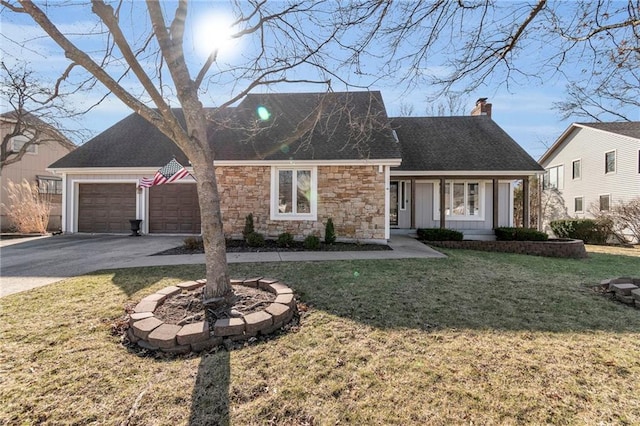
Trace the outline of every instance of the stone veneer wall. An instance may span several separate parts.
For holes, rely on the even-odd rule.
[[[271,168],[267,166],[217,167],[217,177],[219,185],[225,236],[235,238],[241,237],[247,215],[253,213],[255,230],[269,237],[275,237],[284,232],[288,232],[297,237],[302,238],[312,234],[323,238],[326,221],[332,217],[338,237],[354,239],[384,239],[385,222],[384,183],[384,173],[378,173],[378,166],[318,166],[318,221],[270,221],[270,189]]]

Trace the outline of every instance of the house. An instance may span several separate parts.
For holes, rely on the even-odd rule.
[[[23,157],[17,161],[3,166],[0,193],[0,200],[3,206],[0,212],[0,220],[2,231],[8,231],[12,229],[12,224],[6,215],[10,203],[7,192],[8,182],[20,183],[25,179],[31,183],[36,183],[43,197],[47,197],[51,203],[51,210],[49,224],[49,230],[61,230],[62,184],[61,177],[47,170],[48,165],[66,155],[77,147],[72,142],[53,127],[31,114],[24,114],[18,115],[12,111],[0,114],[0,140],[5,141],[5,136],[16,133],[21,133],[8,139],[8,143],[2,148],[9,159],[15,158],[15,154],[31,139],[31,135],[39,134],[36,143],[29,144]],[[20,129],[16,132],[16,126],[24,126],[26,130]]]
[[[561,206],[564,217],[586,218],[593,217],[593,212],[607,211],[616,203],[625,203],[640,196],[640,121],[627,122],[575,123],[569,126],[540,159],[540,163],[545,169],[543,185],[545,190],[554,190],[558,195],[557,199]]]
[[[272,238],[286,231],[300,238],[312,234],[322,236],[327,219],[332,217],[338,238],[366,241],[383,241],[389,238],[392,227],[412,228],[427,225],[489,230],[496,224],[510,224],[512,196],[510,179],[527,177],[542,171],[539,165],[532,159],[487,116],[465,117],[450,120],[408,119],[389,119],[380,92],[250,94],[236,107],[223,110],[207,109],[210,124],[208,136],[216,152],[216,167],[225,235],[232,238],[241,236],[247,214],[253,214],[256,230]],[[173,184],[139,188],[142,177],[150,177],[173,157],[188,168],[188,159],[170,140],[136,114],[132,114],[49,167],[62,177],[65,194],[63,228],[64,232],[128,232],[130,219],[142,219],[142,233],[200,233],[200,220],[195,182],[190,176]],[[497,155],[501,160],[483,162],[473,167],[467,156],[474,156],[481,147],[492,147],[487,157]],[[452,208],[458,201],[458,182],[465,183],[464,206],[471,206],[472,212],[462,215]],[[448,212],[441,221],[440,212],[434,211],[434,194],[441,194],[435,200],[443,200]],[[440,166],[430,158],[444,152]],[[431,138],[436,126],[443,137]],[[176,117],[182,119],[181,110],[175,110]],[[501,193],[492,197],[494,187]],[[459,137],[455,145],[447,145]],[[450,193],[455,196],[447,202]]]
[[[522,181],[524,189],[529,190],[529,177],[542,172],[542,168],[505,132],[491,118],[491,104],[480,98],[471,116],[443,117],[415,117],[393,118],[392,125],[400,142],[402,157],[402,164],[391,169],[390,183],[391,197],[391,226],[399,228],[427,228],[444,227],[462,231],[467,239],[486,239],[493,235],[493,228],[513,225],[514,198],[513,193],[515,182]],[[523,207],[528,216],[528,206],[527,202]]]

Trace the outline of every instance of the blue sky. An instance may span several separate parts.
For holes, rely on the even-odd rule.
[[[585,121],[581,119],[561,120],[558,112],[553,109],[553,103],[563,101],[565,82],[559,74],[549,74],[548,79],[544,74],[535,79],[520,78],[517,82],[506,85],[499,75],[473,93],[464,96],[465,104],[463,113],[468,115],[478,97],[487,97],[493,105],[493,119],[531,155],[537,159],[573,121]],[[68,63],[59,49],[51,43],[27,16],[15,16],[4,11],[0,17],[3,51],[3,60],[10,64],[18,60],[28,62],[30,67],[45,80],[57,77]],[[434,95],[436,89],[427,85],[409,88],[390,78],[376,81],[370,89],[381,91],[390,116],[401,115],[401,105],[412,105],[414,116],[429,115],[430,107],[426,98]],[[100,27],[95,25],[91,13],[76,7],[57,8],[53,6],[50,10],[63,31],[79,35],[71,37],[76,42],[91,50],[95,50],[104,37],[99,34]],[[79,125],[95,134],[103,131],[132,112],[119,101],[111,96],[84,116]],[[205,106],[213,106],[225,101],[234,88],[228,79],[217,85],[211,85],[210,91],[201,97]],[[136,7],[131,7],[127,12],[130,25],[123,27],[132,39],[139,39],[150,27]],[[86,106],[100,98],[105,91],[101,88],[97,88],[91,92],[71,98],[71,102]],[[234,55],[250,47],[237,43],[221,53],[221,63],[234,63]],[[307,84],[299,84],[276,89],[285,91],[317,91],[323,89]],[[190,18],[204,16],[204,8],[211,3],[195,3],[199,13],[192,13]],[[629,111],[629,115],[640,121],[640,111]],[[440,59],[435,55],[429,61],[437,67]],[[23,47],[8,40],[26,40]],[[202,53],[195,52],[195,58],[202,61]],[[344,90],[339,84],[334,84],[334,90]],[[2,110],[7,110],[6,103],[3,99]],[[93,32],[94,36],[85,36],[86,32]],[[367,65],[372,69],[376,66],[373,62]],[[186,44],[201,45],[189,40]],[[220,15],[220,4],[215,4]],[[198,37],[193,29],[193,37]],[[535,52],[529,60],[534,60]],[[147,66],[153,69],[150,61]],[[527,65],[525,57],[523,64]]]

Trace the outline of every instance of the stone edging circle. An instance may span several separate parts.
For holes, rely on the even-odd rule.
[[[155,317],[154,312],[168,298],[185,290],[194,290],[204,286],[207,280],[189,281],[164,288],[142,299],[135,307],[129,318],[129,327],[126,334],[130,341],[145,349],[175,354],[182,354],[212,349],[226,342],[244,341],[256,336],[271,334],[290,322],[297,311],[295,298],[292,289],[274,279],[258,277],[244,280],[231,279],[231,285],[241,285],[268,291],[276,295],[276,299],[266,309],[235,318],[218,319],[211,330],[207,320],[181,326],[166,323]]]

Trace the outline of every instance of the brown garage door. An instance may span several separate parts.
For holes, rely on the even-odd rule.
[[[136,219],[136,189],[135,184],[92,184],[79,184],[78,227],[78,232],[105,233],[123,233],[129,231],[131,227],[129,220]]]
[[[149,191],[149,233],[176,233],[199,234],[201,231],[201,223],[196,184],[181,184],[175,183],[151,187]]]

